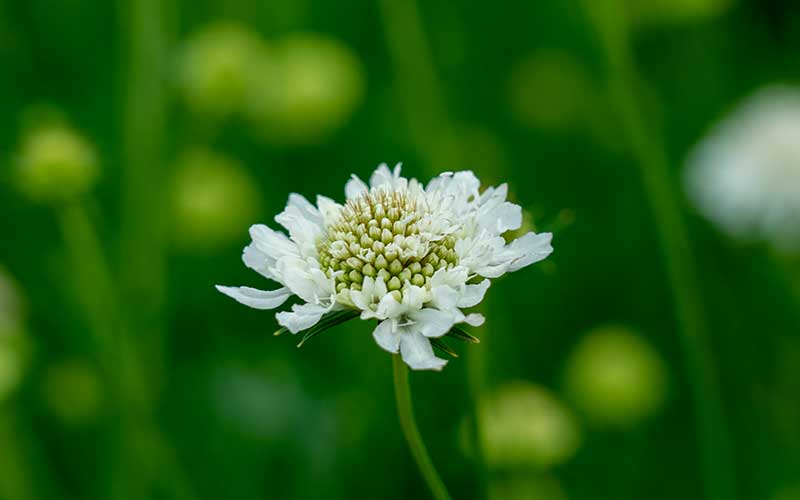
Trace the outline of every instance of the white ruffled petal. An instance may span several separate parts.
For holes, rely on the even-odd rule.
[[[446,365],[447,361],[439,358],[434,355],[432,347],[429,340],[420,331],[406,331],[401,334],[400,339],[400,349],[403,361],[410,367],[417,370],[440,370]]]
[[[549,256],[553,250],[551,243],[552,239],[552,233],[544,233],[538,234],[531,232],[513,241],[510,245],[510,251],[518,256],[509,264],[508,272],[513,272],[527,266],[540,261]]]
[[[341,206],[333,200],[327,197],[319,195],[321,196],[317,196],[317,206],[322,218],[323,224],[326,226],[338,218]]]
[[[490,280],[486,279],[479,283],[474,285],[466,285],[463,292],[459,298],[457,306],[460,308],[465,308],[472,307],[480,303],[483,299],[487,291],[491,284]]]
[[[315,304],[307,304],[293,304],[291,312],[287,311],[279,312],[276,316],[278,323],[289,330],[293,334],[310,328],[319,322],[323,315],[331,309]]]
[[[485,317],[481,314],[477,313],[472,313],[464,316],[463,322],[475,327],[483,325],[485,321]]]
[[[369,191],[369,186],[365,183],[358,177],[356,175],[352,175],[350,180],[348,180],[345,186],[345,194],[347,199],[349,200],[357,198],[361,196],[365,193]]]
[[[284,257],[277,262],[276,265],[278,272],[283,278],[283,282],[293,293],[307,302],[312,303],[318,303],[322,300],[329,299],[333,292],[333,280],[329,278],[320,270],[315,268],[311,268],[307,261],[294,257]]]
[[[285,287],[270,291],[265,291],[248,287],[230,287],[218,285],[215,288],[222,293],[247,306],[257,309],[267,310],[276,308],[283,304],[291,295],[291,291]]]
[[[424,308],[412,314],[411,318],[415,323],[415,328],[426,337],[433,338],[440,337],[448,333],[454,324],[452,313],[430,308]]]
[[[400,347],[400,331],[394,325],[393,320],[388,319],[379,323],[373,332],[373,336],[378,345],[385,350],[392,353],[397,353]]]

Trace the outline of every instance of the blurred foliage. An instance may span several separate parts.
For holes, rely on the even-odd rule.
[[[342,199],[344,183],[352,172],[364,177],[380,162],[404,162],[405,173],[424,179],[441,170],[472,169],[487,183],[509,182],[512,199],[526,207],[531,227],[555,230],[555,253],[545,266],[518,273],[492,285],[484,310],[488,324],[474,332],[483,340],[439,373],[412,373],[411,380],[422,435],[454,498],[481,498],[483,480],[490,499],[703,499],[701,469],[689,378],[653,220],[606,84],[603,59],[580,0],[492,3],[417,2],[416,10],[386,9],[366,0],[333,3],[308,0],[29,1],[0,3],[0,133],[0,264],[9,271],[0,275],[0,498],[19,500],[54,498],[310,499],[424,498],[427,493],[404,444],[393,406],[390,360],[373,342],[368,325],[350,322],[295,348],[297,338],[271,337],[276,325],[271,314],[239,307],[212,289],[220,281],[263,287],[263,279],[240,263],[249,223],[272,222],[291,192]],[[732,241],[681,202],[687,214],[729,434],[738,499],[795,499],[800,468],[800,258],[775,254],[761,244]],[[676,186],[688,152],[740,99],[769,82],[800,82],[800,5],[790,0],[609,0],[596,5],[630,31],[644,113],[665,143]],[[485,477],[476,471],[475,446],[460,446],[471,406],[466,367],[477,348],[486,364],[481,440],[490,470]],[[131,277],[130,258],[141,248],[167,262],[152,262],[167,292],[147,273]],[[132,221],[142,227],[164,227],[170,245],[122,238]],[[412,12],[418,14],[426,46],[415,42]],[[458,158],[460,164],[432,165],[429,158]],[[610,324],[627,325],[621,334],[596,329]],[[135,101],[136,91],[166,98]]]

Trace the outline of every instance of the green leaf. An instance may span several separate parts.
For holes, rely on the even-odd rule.
[[[480,340],[476,337],[458,327],[453,327],[450,331],[446,336],[447,336],[463,341],[476,344],[480,343]]]
[[[457,353],[447,344],[443,340],[439,338],[431,338],[430,341],[433,346],[434,347],[451,356],[455,358],[459,357]]]
[[[303,337],[296,347],[300,348],[307,341],[322,332],[359,316],[359,311],[347,310],[345,311],[334,311],[323,316],[319,323],[318,323],[305,332]]]

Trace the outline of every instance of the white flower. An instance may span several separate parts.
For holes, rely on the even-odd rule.
[[[221,292],[252,308],[276,309],[294,294],[301,302],[276,315],[278,323],[293,333],[312,328],[329,312],[356,311],[362,319],[379,321],[373,335],[379,346],[392,353],[400,352],[404,361],[414,369],[441,369],[446,362],[434,355],[430,339],[445,336],[458,322],[478,326],[484,322],[483,315],[461,311],[480,303],[490,283],[488,278],[495,278],[546,258],[552,251],[550,233],[529,233],[507,244],[502,234],[521,227],[521,207],[506,201],[507,185],[479,191],[480,183],[472,172],[443,173],[424,186],[415,179],[401,178],[399,164],[392,172],[383,164],[371,176],[369,186],[354,175],[345,185],[346,202],[343,206],[326,197],[318,196],[316,206],[298,194],[291,194],[286,209],[275,218],[288,232],[288,236],[262,225],[251,226],[252,243],[245,248],[243,258],[245,265],[283,286],[273,291],[264,291],[246,287],[217,287]]]
[[[686,174],[687,192],[703,214],[735,238],[765,240],[783,250],[800,250],[800,89],[780,86],[774,86],[759,91],[723,122],[698,146],[689,159]]]

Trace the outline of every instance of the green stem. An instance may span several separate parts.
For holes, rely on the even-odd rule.
[[[443,93],[423,28],[416,0],[379,0],[379,6],[391,61],[400,97],[404,102],[403,109],[412,139],[428,165],[429,171],[433,174],[443,170],[457,169],[460,155],[453,125],[449,119],[443,97]]]
[[[0,498],[5,498],[19,500],[31,500],[37,497],[33,491],[33,483],[25,465],[29,463],[29,454],[21,441],[28,435],[19,428],[16,415],[6,403],[0,405]]]
[[[657,134],[649,127],[637,99],[637,77],[630,49],[627,28],[616,0],[599,1],[585,0],[586,8],[600,36],[608,66],[611,97],[619,113],[623,130],[639,166],[645,192],[649,201],[661,244],[678,320],[694,404],[706,498],[716,500],[729,500],[736,497],[736,490],[730,465],[729,445],[721,396],[718,386],[712,353],[707,336],[704,313],[702,309],[699,282],[691,253],[688,231],[681,210],[677,189],[671,176],[666,151]]]
[[[400,355],[392,355],[393,365],[394,385],[399,419],[406,440],[412,455],[435,500],[449,500],[450,497],[429,456],[425,445],[419,432],[414,416],[409,383],[408,370]]]
[[[379,7],[390,57],[400,97],[404,100],[404,110],[412,141],[424,159],[429,175],[437,175],[441,170],[458,169],[462,159],[455,129],[444,102],[442,86],[431,53],[416,0],[379,0]],[[477,474],[480,489],[485,489],[486,473],[481,444],[481,422],[478,407],[481,395],[486,385],[487,372],[486,347],[482,345],[469,350],[466,356],[468,392],[472,400],[471,423],[476,456]]]

